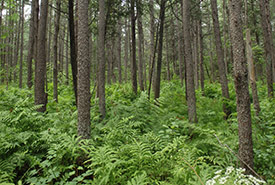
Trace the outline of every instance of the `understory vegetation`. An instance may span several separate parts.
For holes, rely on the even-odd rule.
[[[262,179],[268,184],[274,184],[275,180],[275,132],[275,99],[267,99],[266,86],[259,82],[258,88],[261,108],[260,116],[256,117],[251,103],[253,126],[254,168],[259,176],[255,176],[259,181],[244,175],[240,177],[237,154],[238,150],[238,127],[235,100],[235,92],[233,83],[229,84],[231,99],[227,103],[231,106],[232,115],[226,122],[223,118],[222,98],[219,84],[207,84],[204,92],[196,91],[198,120],[198,124],[189,124],[187,116],[187,108],[184,91],[177,79],[173,81],[162,83],[161,95],[158,101],[148,100],[147,93],[141,92],[137,97],[132,93],[130,84],[114,84],[106,88],[106,100],[107,114],[105,119],[101,122],[94,91],[91,100],[91,127],[92,139],[80,141],[77,135],[77,114],[72,87],[62,85],[59,89],[59,104],[55,103],[52,99],[52,84],[49,84],[49,101],[46,113],[37,113],[31,91],[10,86],[7,91],[4,86],[0,86],[0,184],[92,184],[98,185],[103,184],[139,185],[156,184],[170,185],[223,184],[244,184],[249,181],[253,184],[263,184]]]

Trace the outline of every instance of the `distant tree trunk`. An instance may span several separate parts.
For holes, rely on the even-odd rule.
[[[69,25],[67,28],[66,37],[66,43],[65,41],[66,45],[66,64],[65,68],[66,78],[66,85],[69,85],[69,31],[68,27],[69,29]]]
[[[90,139],[90,100],[91,96],[90,91],[90,70],[89,47],[89,27],[88,16],[89,0],[79,0],[78,3],[78,40],[78,84],[78,122],[78,135],[83,139]]]
[[[155,52],[155,25],[154,10],[155,12],[154,7],[154,0],[150,0],[149,3],[150,20],[150,51],[149,66],[151,67],[153,63],[154,64],[153,60],[155,57],[154,58]],[[150,77],[151,79],[150,75],[154,76],[154,71],[153,69],[152,74],[149,73],[151,73],[150,70],[147,72],[149,72],[148,77],[149,75],[149,81],[151,80]],[[152,69],[156,68],[153,65]]]
[[[57,0],[56,3],[55,21],[55,25],[54,42],[54,46],[53,44],[54,50],[53,48],[54,52],[53,71],[53,84],[54,88],[53,97],[56,102],[58,102],[58,65],[57,67],[58,63],[57,50],[59,49],[57,48],[58,42],[59,30],[60,20],[60,10],[61,0]]]
[[[124,47],[125,45],[124,51],[125,49],[124,54],[125,54],[124,59],[124,77],[125,83],[127,82],[128,78],[128,68],[129,52],[128,54],[129,48],[129,30],[127,18],[128,19],[126,16],[125,21],[125,43]]]
[[[101,115],[101,119],[104,119],[106,114],[105,97],[105,64],[106,66],[105,57],[105,15],[105,0],[99,0],[99,14],[98,33],[98,64],[98,82],[97,80],[99,103],[99,110]]]
[[[132,85],[133,91],[136,95],[137,93],[137,73],[136,56],[136,37],[135,24],[136,20],[135,11],[135,0],[131,0],[131,23],[132,39],[132,64],[131,68],[132,74]]]
[[[4,6],[4,0],[1,1],[0,14],[0,35],[2,35],[2,28],[3,30],[2,25],[3,27],[2,22],[2,18]],[[0,57],[1,63],[1,67],[3,70],[5,66],[3,65],[5,65],[4,62],[4,56],[3,58],[4,54],[2,53],[4,53],[2,47],[0,49]],[[4,78],[5,78],[3,74],[1,74],[0,79],[1,77],[1,82],[4,83]],[[4,44],[4,41],[1,37],[0,40],[0,44]]]
[[[45,83],[46,63],[46,29],[47,25],[48,9],[48,0],[44,0],[41,4],[41,8],[39,24],[38,35],[38,40],[37,45],[38,43],[37,56],[37,62],[35,72],[35,104],[38,105],[44,105],[36,110],[40,112],[45,112],[46,110],[47,99],[47,95],[45,91]]]
[[[165,19],[165,8],[166,0],[161,0],[160,9],[160,14],[159,18],[160,22],[159,37],[158,51],[157,68],[156,80],[154,86],[155,84],[154,89],[155,97],[153,98],[158,99],[160,96],[160,90],[161,72],[162,58],[163,40],[164,21]]]
[[[199,80],[198,71],[198,52],[199,54],[198,47],[198,35],[197,20],[193,20],[193,50],[192,55],[193,53],[194,67],[194,77],[195,85],[195,89],[198,89],[199,85],[198,80]]]
[[[20,64],[19,71],[19,88],[22,88],[23,74],[23,58],[24,42],[24,0],[22,0],[21,15],[21,36],[20,51],[20,59],[19,66]]]
[[[266,66],[267,85],[268,91],[268,97],[273,97],[273,83],[272,72],[272,68],[274,57],[275,56],[273,53],[274,51],[272,35],[272,31],[270,14],[270,7],[269,0],[260,0],[260,4],[261,20],[263,33],[264,43],[265,54]]]
[[[75,37],[75,33],[74,18],[74,9],[73,11],[74,4],[74,0],[69,0],[68,4],[69,14],[69,20],[68,18],[69,23],[70,41],[70,56],[72,72],[73,80],[74,91],[76,103],[77,106],[77,96],[78,98],[77,91],[77,74],[78,70],[77,63],[77,57]]]
[[[122,32],[121,28],[122,30],[121,25],[121,19],[118,20],[117,31],[118,35],[116,45],[117,57],[118,73],[118,78],[120,85],[122,82],[122,70],[121,66],[122,68],[121,61],[121,30]]]
[[[48,46],[47,51],[47,63],[49,64],[51,63],[50,59],[51,61],[51,48],[52,32],[52,16],[53,18],[52,14],[53,10],[52,12],[52,7],[49,7],[49,12],[48,27],[48,43],[47,48]]]
[[[224,56],[222,45],[222,41],[221,40],[219,22],[218,17],[217,0],[211,0],[212,15],[215,38],[215,41],[217,56],[219,71],[221,87],[222,87],[222,95],[225,99],[229,99],[228,81],[227,78],[225,69]],[[225,115],[226,120],[231,113],[231,112],[229,108],[225,102],[223,102],[223,110],[225,114]]]
[[[241,167],[246,169],[246,172],[252,174],[251,167],[253,170],[253,151],[252,134],[251,121],[250,102],[248,86],[248,77],[247,64],[245,54],[245,49],[243,37],[242,24],[242,11],[241,7],[242,1],[236,0],[229,0],[230,20],[231,40],[233,48],[234,66],[234,76],[236,93],[237,105],[237,116],[239,127],[239,156],[241,159]]]
[[[14,82],[17,82],[17,68],[16,70],[17,66],[19,57],[20,41],[21,30],[20,29],[21,23],[22,18],[20,8],[20,2],[17,6],[19,7],[17,9],[18,13],[19,17],[20,17],[17,23],[17,33],[15,33],[15,45],[14,50],[13,67],[13,76]]]
[[[190,10],[191,6],[190,4],[190,0],[184,0],[183,13],[183,21],[184,27],[183,31],[184,37],[184,43],[186,67],[186,84],[187,96],[188,114],[188,118],[190,122],[197,122],[196,107],[195,84],[194,86],[194,69],[192,55],[192,51],[190,37],[190,27],[191,29],[190,22]]]
[[[227,51],[227,37],[228,39],[227,34],[228,33],[227,30],[228,29],[227,26],[226,11],[227,6],[226,5],[226,0],[223,0],[223,7],[222,11],[223,21],[223,32],[224,42],[223,40],[224,44],[223,42],[224,49],[223,50],[224,54],[224,58],[225,68],[226,75],[228,75],[228,66]]]
[[[200,50],[200,80],[201,90],[204,91],[204,79],[205,81],[204,76],[204,49],[203,40],[202,25],[202,19],[201,21],[202,17],[199,21],[199,44],[200,48],[199,46]]]
[[[180,20],[177,20],[178,30],[177,29],[178,45],[178,49],[177,47],[178,51],[179,65],[179,73],[181,82],[181,86],[183,86],[183,68],[184,58],[183,43],[183,39],[182,35],[183,27],[182,22],[181,24]],[[178,8],[178,14],[180,17],[181,13],[181,12]]]
[[[166,40],[166,58],[167,74],[167,80],[169,81],[171,80],[170,65],[170,52],[169,37],[169,32],[168,27],[167,25],[165,30],[166,38],[165,36]]]
[[[258,25],[257,20],[257,11],[256,13],[254,4],[255,0],[251,0],[250,2],[251,6],[251,10],[253,22],[253,26],[254,26],[253,32],[255,35],[257,45],[260,45],[260,40],[259,33],[257,29]]]
[[[144,77],[143,73],[144,57],[143,49],[144,41],[143,29],[142,18],[143,11],[142,8],[142,4],[141,0],[137,0],[137,12],[138,30],[138,56],[139,62],[138,73],[140,90],[143,91],[144,91]]]

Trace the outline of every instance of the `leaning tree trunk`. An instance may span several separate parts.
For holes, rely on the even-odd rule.
[[[196,107],[195,85],[194,82],[194,68],[193,63],[192,52],[190,36],[190,8],[191,8],[190,4],[190,0],[184,0],[183,13],[183,21],[184,27],[183,31],[184,37],[184,45],[186,66],[186,84],[187,96],[188,114],[188,118],[190,122],[197,122]]]
[[[37,109],[40,112],[45,112],[46,110],[47,99],[47,95],[45,91],[45,83],[46,63],[46,29],[47,25],[48,9],[48,0],[44,0],[41,4],[41,9],[39,23],[38,35],[38,39],[37,44],[38,44],[37,53],[37,61],[35,71],[35,104],[37,105],[41,105],[43,106]]]
[[[248,84],[248,75],[247,64],[245,54],[245,47],[243,38],[242,23],[242,6],[241,8],[242,1],[236,0],[229,0],[230,18],[231,42],[232,42],[234,65],[234,77],[236,93],[237,105],[237,116],[239,128],[239,156],[241,160],[241,167],[246,169],[247,173],[252,173],[253,165],[253,151],[252,134],[251,121],[250,102]]]
[[[211,0],[212,15],[215,38],[215,41],[217,56],[218,65],[220,78],[220,81],[222,89],[222,95],[225,99],[229,99],[228,80],[227,80],[225,63],[224,62],[224,55],[223,51],[221,38],[220,34],[220,30],[218,17],[217,0]],[[223,103],[223,110],[226,115],[225,114],[226,117],[224,118],[228,118],[228,117],[231,113],[231,112],[228,106],[224,101]]]
[[[78,0],[78,37],[78,79],[77,77],[78,83],[78,107],[78,135],[83,139],[89,139],[90,137],[90,96],[91,98],[90,89],[90,70],[89,47],[89,34],[88,36],[89,29],[88,14],[89,0]]]

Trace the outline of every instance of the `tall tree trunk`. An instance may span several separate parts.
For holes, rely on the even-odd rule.
[[[153,98],[158,99],[160,96],[160,90],[161,72],[162,58],[163,40],[164,21],[165,19],[165,8],[166,0],[161,0],[160,9],[160,14],[159,18],[160,22],[159,37],[158,51],[157,68],[156,80],[154,86],[155,84],[154,89],[155,97]]]
[[[196,107],[195,84],[194,86],[194,69],[192,55],[192,51],[190,37],[190,32],[189,32],[191,27],[190,24],[190,10],[191,6],[190,4],[190,0],[184,0],[183,13],[183,21],[184,27],[183,31],[184,37],[184,43],[186,67],[186,84],[187,96],[188,114],[188,118],[190,122],[197,122]]]
[[[144,40],[143,30],[142,17],[143,12],[142,7],[141,0],[137,0],[137,12],[138,30],[138,56],[139,62],[138,73],[140,90],[143,91],[144,91],[144,78],[143,74],[144,56],[143,50]]]
[[[46,29],[47,25],[48,9],[48,0],[44,0],[41,4],[41,8],[39,24],[38,35],[38,40],[37,45],[38,43],[37,54],[37,63],[35,71],[35,104],[38,105],[44,105],[36,110],[40,112],[45,112],[46,110],[47,99],[47,95],[45,91],[45,83],[46,63]]]
[[[183,30],[183,26],[181,22],[179,21],[181,20],[177,20],[178,30],[177,28],[178,46],[178,50],[179,66],[179,73],[181,82],[181,86],[183,86],[183,67],[184,59],[183,42],[183,33],[182,35]],[[181,11],[178,7],[177,11],[179,16],[181,15]]]
[[[19,58],[18,55],[19,57],[20,41],[21,30],[20,29],[22,17],[21,15],[20,6],[21,5],[20,2],[17,6],[17,10],[19,17],[20,17],[18,21],[16,21],[17,27],[17,32],[15,34],[15,45],[14,50],[13,67],[13,76],[14,82],[17,82],[17,66]]]
[[[227,6],[226,4],[226,0],[223,0],[223,7],[222,11],[223,21],[223,34],[224,40],[223,47],[224,45],[223,53],[224,51],[224,56],[225,70],[227,76],[228,74],[228,66],[227,51],[227,37],[228,39],[227,35],[228,31],[227,33],[227,26],[226,11]]]
[[[4,0],[1,0],[0,15],[0,35],[2,35],[3,28],[2,21],[3,12],[4,6]],[[4,64],[5,66],[4,61],[4,51],[2,47],[0,47],[0,54],[1,68],[3,69],[5,68]],[[4,82],[4,78],[5,78],[3,74],[1,73],[0,79],[3,84]],[[1,37],[0,39],[0,44],[3,44],[4,46],[4,41]]]
[[[132,63],[131,68],[132,74],[132,85],[133,91],[136,95],[137,93],[137,73],[136,56],[136,35],[135,24],[136,20],[135,11],[135,0],[131,0],[131,23],[132,39]]]
[[[248,86],[248,75],[247,64],[245,54],[245,49],[243,37],[242,24],[242,6],[241,8],[242,1],[236,0],[229,0],[230,18],[231,41],[233,46],[234,68],[234,77],[236,93],[237,105],[237,116],[239,127],[239,156],[241,160],[241,167],[246,169],[246,172],[252,173],[251,169],[253,169],[253,151],[252,134],[251,121],[250,102]]]
[[[227,78],[225,69],[224,56],[223,50],[222,47],[222,43],[220,34],[220,30],[218,17],[217,0],[211,0],[212,15],[215,38],[215,41],[217,56],[219,71],[221,87],[222,87],[222,95],[225,99],[229,99],[228,81]],[[225,115],[226,120],[231,113],[231,112],[228,106],[224,101],[223,103],[223,110],[225,114]]]
[[[53,71],[53,84],[54,88],[53,97],[56,102],[58,102],[58,65],[58,59],[57,55],[58,47],[57,49],[58,41],[59,32],[60,18],[60,10],[61,0],[57,0],[56,3],[55,21],[55,25],[54,42],[54,46],[53,44],[54,50],[53,48],[54,52]]]
[[[74,0],[69,0],[68,4],[69,14],[69,20],[68,18],[69,23],[70,41],[70,56],[72,72],[73,79],[74,95],[75,93],[76,106],[77,104],[77,96],[78,98],[77,91],[77,74],[78,70],[77,63],[77,57],[75,37],[75,33],[74,18],[74,9],[73,11],[74,4]]]
[[[66,64],[65,68],[66,78],[66,85],[69,85],[69,26],[67,27],[66,38],[66,43],[65,41],[66,45]]]
[[[267,84],[268,92],[268,97],[273,97],[273,83],[272,72],[272,68],[274,57],[275,55],[273,54],[274,50],[272,36],[272,29],[270,19],[270,9],[269,0],[260,0],[260,7],[262,27],[263,32],[264,44],[265,53],[266,67]]]
[[[23,74],[23,58],[24,42],[24,0],[22,0],[21,15],[21,36],[20,51],[20,59],[19,66],[20,64],[19,71],[19,88],[22,88]]]
[[[78,135],[83,139],[89,139],[91,130],[90,129],[90,100],[91,96],[90,91],[90,70],[89,47],[89,34],[88,36],[89,28],[88,16],[89,0],[79,0],[78,3],[78,40],[78,84],[78,122]]]
[[[150,50],[149,67],[150,65],[149,69],[152,66],[152,69],[156,68],[153,66],[155,65],[153,60],[155,57],[154,58],[155,52],[155,43],[154,45],[155,41],[155,22],[154,11],[155,13],[154,6],[154,0],[150,0],[149,4],[150,20]],[[152,78],[155,74],[153,69],[152,74],[150,74],[151,73],[150,70],[147,72],[149,72],[148,77],[149,75],[149,82],[151,79],[151,75],[152,75]],[[152,65],[153,63],[154,65]]]
[[[27,61],[28,69],[28,73],[27,84],[29,88],[31,88],[33,84],[32,79],[32,72],[33,74],[32,65],[32,61],[34,58],[35,37],[36,33],[35,24],[35,17],[37,13],[36,4],[38,4],[38,0],[32,0],[31,9],[31,17],[30,24],[29,35],[28,52]]]
[[[105,64],[106,66],[105,57],[105,28],[106,24],[105,19],[105,0],[99,0],[99,14],[98,37],[98,63],[99,61],[98,68],[98,82],[97,80],[99,103],[99,110],[101,115],[101,119],[104,119],[106,114],[105,97]]]
[[[124,59],[124,77],[125,83],[127,82],[128,78],[128,68],[129,52],[128,54],[129,48],[129,30],[128,23],[127,19],[129,18],[125,17],[125,41],[124,41],[125,43],[124,48],[125,46],[124,51],[125,49],[124,54],[125,54]]]
[[[121,62],[121,34],[122,36],[121,31],[122,31],[121,24],[121,19],[118,20],[117,31],[117,35],[118,33],[116,45],[117,49],[116,47],[117,55],[116,53],[117,58],[118,72],[118,78],[120,85],[122,82],[122,70],[121,65],[122,67]]]
[[[200,80],[201,90],[204,91],[204,49],[203,40],[202,25],[202,16],[199,21],[199,44],[200,48],[199,46],[200,50]]]

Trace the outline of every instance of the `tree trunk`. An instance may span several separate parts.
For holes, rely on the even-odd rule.
[[[242,12],[241,1],[237,0],[229,0],[230,20],[231,40],[233,48],[234,66],[234,77],[236,93],[237,105],[237,116],[239,127],[239,156],[241,160],[241,167],[246,169],[246,172],[252,173],[251,169],[253,169],[253,151],[252,134],[251,121],[250,102],[248,86],[248,75],[247,64],[245,56],[245,49],[243,37],[242,24],[242,16],[241,18]]]
[[[20,64],[19,71],[19,88],[22,88],[23,74],[23,58],[24,42],[24,0],[22,0],[21,15],[21,36],[20,51],[20,59],[19,66]]]
[[[132,39],[132,64],[131,68],[132,74],[132,85],[133,91],[136,95],[137,93],[137,73],[136,56],[136,43],[135,24],[136,20],[135,11],[135,0],[131,0],[131,23]]]
[[[202,25],[202,18],[200,18],[199,23],[199,44],[200,48],[199,46],[200,50],[200,80],[201,90],[204,91],[204,79],[205,81],[204,76],[204,49],[203,40]]]
[[[125,46],[124,50],[125,48],[124,55],[125,53],[124,60],[124,77],[125,83],[127,82],[128,78],[128,68],[129,52],[128,54],[129,48],[129,30],[128,23],[127,19],[129,18],[125,17],[125,33],[126,31],[125,36]]]
[[[2,25],[2,18],[4,6],[4,0],[1,1],[0,14],[0,35],[2,35],[2,30],[4,29],[1,27],[5,25]],[[2,47],[0,47],[0,57],[1,63],[1,67],[3,70],[5,66],[3,65],[5,65],[4,62],[4,54],[3,54],[4,52]],[[1,77],[1,82],[4,83],[4,78],[5,78],[3,74],[1,73],[0,79]],[[4,41],[1,37],[0,39],[0,44],[3,44],[4,46]]]
[[[58,101],[58,59],[57,55],[58,47],[57,49],[58,41],[59,32],[60,18],[60,10],[61,0],[57,0],[56,3],[55,21],[55,25],[54,42],[53,48],[54,52],[53,70],[53,83],[54,89],[53,94],[53,98],[57,103]]]
[[[179,67],[179,73],[181,82],[181,86],[183,86],[183,69],[184,57],[183,44],[184,40],[183,42],[183,36],[182,32],[183,30],[183,26],[181,22],[179,21],[181,20],[177,20],[178,30],[177,29],[178,45],[178,51]],[[177,11],[178,9],[178,14],[180,17],[181,13],[181,12],[178,8]]]
[[[155,25],[154,10],[155,12],[154,7],[154,0],[150,0],[149,4],[150,20],[150,52],[149,65],[150,67],[148,68],[152,67],[153,70],[155,67],[151,65],[153,64],[155,65],[153,61],[155,53]],[[154,75],[154,70],[152,71],[152,75],[150,71],[151,70],[147,71],[149,72],[148,77],[149,75],[149,81],[151,80],[151,79]],[[149,83],[153,83],[151,82],[149,82]]]
[[[265,55],[266,65],[267,86],[268,90],[268,97],[273,97],[273,83],[272,72],[272,68],[274,57],[275,55],[273,54],[274,50],[272,36],[272,29],[270,19],[270,15],[269,0],[260,0],[260,6],[261,18],[263,34],[264,42]]]
[[[90,137],[90,97],[91,99],[90,90],[90,70],[89,47],[89,34],[88,36],[89,28],[88,16],[89,0],[79,0],[78,3],[78,40],[78,84],[78,112],[78,135],[83,139],[89,139]]]
[[[77,96],[78,98],[77,91],[77,74],[78,70],[77,63],[77,57],[75,37],[75,33],[74,18],[74,12],[73,8],[74,0],[69,0],[68,4],[69,14],[69,20],[68,18],[69,23],[70,37],[70,56],[72,72],[73,79],[74,95],[75,93],[76,106],[77,104]]]
[[[140,90],[143,91],[144,91],[144,78],[143,74],[144,56],[143,50],[144,40],[143,30],[142,17],[143,12],[142,7],[141,0],[137,0],[137,12],[138,30],[138,56],[139,62],[138,73]]]
[[[66,64],[65,68],[66,78],[66,85],[69,85],[69,31],[68,27],[69,29],[69,25],[67,28],[66,37],[66,43],[65,41],[66,45]]]
[[[154,89],[155,97],[153,98],[158,99],[160,96],[160,90],[161,72],[162,58],[163,40],[164,21],[165,19],[165,8],[166,0],[161,0],[160,9],[160,15],[159,19],[160,21],[159,38],[158,51],[157,68],[156,80],[154,86],[155,84]]]
[[[122,36],[121,32],[122,28],[121,27],[121,19],[118,20],[117,31],[117,35],[118,33],[116,45],[117,49],[116,47],[117,55],[116,53],[117,58],[118,72],[118,78],[120,85],[122,82],[122,70],[121,65],[122,67],[121,62],[121,34]]]
[[[194,68],[193,63],[192,52],[190,36],[190,32],[189,32],[191,27],[190,24],[190,10],[191,6],[190,4],[190,0],[184,0],[183,13],[183,19],[184,29],[183,28],[184,39],[185,58],[186,64],[186,84],[187,96],[188,114],[188,118],[190,122],[197,122],[196,107],[195,84],[194,86]]]
[[[48,9],[48,0],[44,0],[41,4],[41,8],[38,33],[38,38],[37,45],[38,43],[37,54],[37,62],[35,72],[35,104],[38,105],[44,105],[36,110],[40,112],[45,112],[46,110],[47,99],[47,95],[45,91],[45,83],[46,63],[46,29],[47,25]]]
[[[98,88],[99,106],[99,110],[101,115],[101,119],[104,119],[106,114],[105,101],[105,63],[106,65],[105,58],[105,0],[99,0],[99,14],[98,37],[98,79],[97,77],[98,81],[97,83]]]
[[[222,89],[222,95],[225,99],[229,99],[228,81],[227,79],[224,60],[224,55],[222,47],[222,43],[220,34],[220,30],[218,17],[217,0],[211,0],[212,15],[215,38],[215,41],[217,56],[218,65],[220,78],[220,81]],[[224,101],[223,103],[223,110],[225,114],[225,115],[226,120],[231,113],[231,112],[228,106]]]

